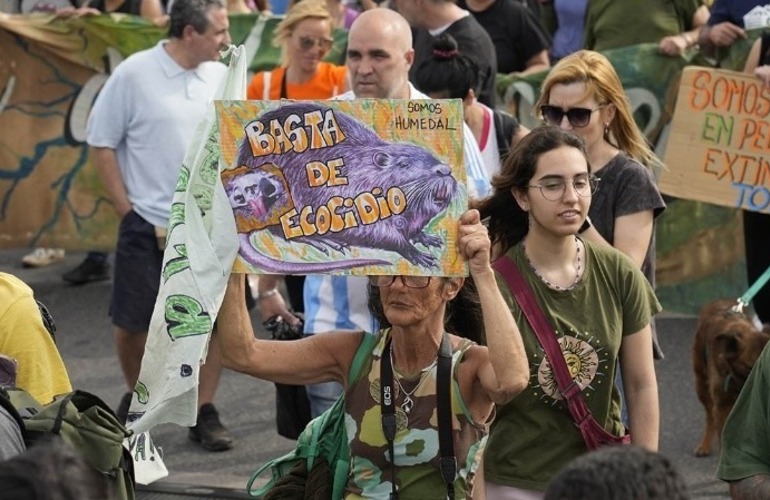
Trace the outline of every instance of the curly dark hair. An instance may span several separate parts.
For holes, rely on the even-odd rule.
[[[600,500],[629,499],[665,500],[686,500],[690,498],[686,485],[682,477],[669,459],[659,453],[646,450],[637,446],[623,445],[608,446],[582,455],[566,465],[552,480],[545,495],[545,500],[581,500],[585,499]]]
[[[2,499],[10,500],[46,499],[51,500],[107,500],[116,498],[110,491],[104,476],[89,465],[81,453],[57,435],[47,434],[25,452],[0,463],[0,483],[3,489]]]

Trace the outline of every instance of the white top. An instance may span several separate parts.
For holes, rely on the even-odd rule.
[[[167,227],[174,190],[178,180],[180,168],[196,127],[204,116],[207,108],[227,70],[226,66],[218,62],[204,62],[194,69],[187,70],[178,65],[168,54],[164,46],[167,41],[161,41],[153,48],[133,54],[117,67],[98,96],[88,120],[87,141],[90,146],[115,149],[121,175],[134,211],[151,224],[162,227]]]
[[[486,116],[485,121],[488,120],[489,126],[487,130],[486,138],[482,138],[483,148],[479,145],[481,149],[481,156],[487,174],[490,178],[499,172],[501,164],[499,148],[497,138],[497,134],[493,110],[490,108],[480,103],[476,103],[482,107]]]

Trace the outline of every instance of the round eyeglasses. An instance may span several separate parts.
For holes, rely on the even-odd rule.
[[[409,288],[424,288],[428,286],[431,280],[430,276],[395,275],[378,275],[378,276],[369,276],[369,283],[374,286],[379,287],[386,287],[391,286],[395,281],[399,277],[403,285]]]
[[[551,105],[541,105],[540,110],[543,119],[549,124],[556,126],[560,126],[565,114],[567,117],[568,121],[572,127],[578,128],[582,128],[588,125],[590,121],[592,113],[607,105],[604,104],[592,109],[588,108],[577,107],[566,109]]]
[[[567,181],[562,177],[550,177],[543,180],[538,184],[528,185],[531,188],[538,188],[545,199],[549,201],[557,201],[563,198],[566,191]],[[592,195],[597,191],[600,179],[590,174],[583,174],[575,177],[570,181],[575,191],[579,196],[588,197]]]

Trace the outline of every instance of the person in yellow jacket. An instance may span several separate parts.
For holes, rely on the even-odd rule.
[[[51,334],[45,326],[40,310],[30,287],[21,280],[10,274],[0,272],[0,348],[0,354],[16,361],[16,386],[24,389],[42,404],[48,404],[56,395],[73,391],[66,368]]]

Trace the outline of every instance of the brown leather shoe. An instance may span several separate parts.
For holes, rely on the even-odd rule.
[[[204,404],[199,409],[196,425],[189,428],[189,432],[188,436],[192,441],[200,443],[203,448],[209,451],[224,451],[232,448],[232,438],[229,432],[221,423],[216,409],[213,404]]]

